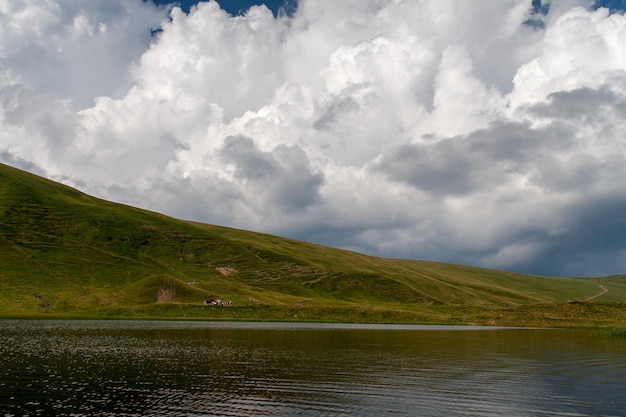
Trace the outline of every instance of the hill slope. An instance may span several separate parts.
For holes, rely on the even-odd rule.
[[[610,291],[592,300],[594,309],[608,301],[611,313],[620,320],[624,317],[617,302],[626,299],[626,281],[619,277],[599,279],[545,278],[484,269],[430,262],[384,259],[263,234],[185,221],[91,197],[71,188],[4,165],[0,164],[0,316],[33,316],[182,317],[209,318],[333,320],[353,321],[492,322],[499,316],[504,323],[509,312],[526,316],[537,306],[558,305],[567,306],[566,300],[585,300],[601,292],[600,283]],[[232,305],[217,307],[202,305],[206,299],[232,300]]]

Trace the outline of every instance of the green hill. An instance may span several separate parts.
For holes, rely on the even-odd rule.
[[[97,199],[71,188],[4,165],[0,165],[0,317],[112,317],[284,320],[508,324],[519,325],[620,325],[626,317],[626,311],[620,303],[626,300],[626,277],[587,279],[539,277],[478,268],[430,262],[384,259],[263,234],[174,219],[163,215]],[[208,299],[220,299],[228,305],[203,305]],[[588,302],[584,301],[604,291],[600,285],[608,291]]]

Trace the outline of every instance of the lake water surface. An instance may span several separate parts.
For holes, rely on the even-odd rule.
[[[626,416],[626,338],[582,330],[509,329],[458,327],[308,324],[123,321],[54,321],[0,320],[0,415],[135,416],[467,416]]]

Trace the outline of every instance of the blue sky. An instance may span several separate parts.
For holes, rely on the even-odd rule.
[[[260,4],[264,4],[276,14],[282,6],[288,13],[293,11],[297,4],[297,0],[269,0],[265,1],[261,0],[223,0],[218,2],[223,9],[233,15],[241,14],[254,5]],[[596,0],[593,7],[606,7],[614,11],[622,10],[626,9],[626,0]],[[157,4],[166,4],[175,3],[179,5],[184,11],[188,12],[190,7],[198,3],[198,0],[182,0],[177,2],[173,2],[168,0],[152,0]],[[541,3],[541,0],[536,0],[532,3]]]
[[[626,9],[626,1],[624,0],[599,0],[597,1],[596,2],[595,7],[606,7],[612,9],[610,10],[618,11],[622,11]]]
[[[261,0],[223,0],[218,2],[220,4],[221,8],[233,15],[238,15],[247,10],[253,5],[264,4],[276,14],[278,13],[280,8],[282,8],[288,13],[293,11],[297,0],[269,0],[265,1]],[[198,3],[198,0],[184,0],[176,2],[172,2],[168,0],[152,0],[157,4],[167,4],[174,3],[179,5],[185,12],[189,11],[190,7]]]
[[[223,1],[224,13],[213,3],[203,3],[188,13],[191,2],[182,3],[183,10],[155,6],[153,0],[11,0],[0,5],[0,161],[78,188],[86,193],[181,218],[274,234],[380,256],[449,262],[545,275],[587,276],[626,273],[626,18],[624,1],[554,0],[550,3],[533,0],[300,0],[290,19],[276,19],[282,0],[268,4],[275,15],[260,7],[233,19],[253,2]],[[597,6],[610,6],[612,14]]]

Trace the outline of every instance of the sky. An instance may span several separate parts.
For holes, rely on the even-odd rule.
[[[234,16],[239,15],[244,15],[247,10],[253,6],[264,5],[270,9],[276,17],[281,13],[287,15],[291,15],[297,8],[297,0],[231,0],[225,1],[217,2],[223,10]],[[180,1],[170,0],[143,0],[146,1],[151,1],[156,4],[170,6],[172,5],[180,7],[185,13],[189,13],[191,8],[199,2],[199,0],[184,0]],[[200,0],[205,2],[209,0]]]
[[[440,261],[542,275],[593,276],[626,273],[626,21],[624,1],[560,0],[341,0],[301,0],[249,6],[245,1],[180,3],[180,7],[139,0],[0,0],[0,162],[73,186],[92,195],[181,218],[278,235],[379,256]]]

